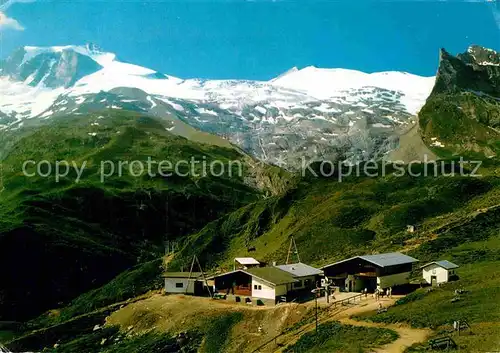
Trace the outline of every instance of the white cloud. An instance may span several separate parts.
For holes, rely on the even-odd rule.
[[[0,12],[0,30],[7,29],[17,30],[20,31],[24,30],[24,27],[20,25],[18,21],[12,18],[10,18],[2,12]]]
[[[6,10],[15,3],[28,3],[36,0],[0,0],[0,31],[4,29],[9,29],[21,31],[25,28],[16,20],[7,16],[5,13]]]

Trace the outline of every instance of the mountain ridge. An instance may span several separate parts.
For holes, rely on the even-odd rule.
[[[380,157],[395,147],[399,129],[413,119],[416,111],[422,106],[433,85],[434,78],[424,78],[406,73],[390,72],[367,74],[355,70],[306,68],[291,70],[269,81],[182,79],[139,66],[119,61],[115,54],[105,52],[93,46],[30,47],[4,61],[0,75],[0,93],[4,98],[0,105],[0,131],[15,133],[20,126],[48,124],[54,118],[84,114],[101,109],[115,109],[130,110],[167,119],[171,117],[202,131],[220,136],[250,154],[269,163],[278,163],[286,158],[288,169],[299,168],[303,160],[338,159],[354,161]],[[75,57],[84,62],[81,55],[94,61],[99,67],[87,66],[86,75],[80,75],[78,67],[64,64],[73,61],[63,60],[63,56]],[[42,79],[27,81],[28,74],[19,75],[18,71],[31,64],[32,71]],[[44,55],[53,65],[42,68],[35,65]],[[61,77],[65,78],[51,81],[50,77]]]

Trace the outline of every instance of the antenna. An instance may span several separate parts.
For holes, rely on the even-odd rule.
[[[165,255],[171,254],[170,253],[170,243],[168,235],[169,231],[169,194],[168,191],[166,197],[167,199],[165,203]]]
[[[165,240],[165,256],[167,256],[175,253],[175,252],[178,248],[178,242],[176,241]]]
[[[291,236],[290,243],[287,256],[286,264],[289,264],[290,258],[291,260],[291,255],[295,254],[297,258],[297,262],[300,263],[300,258],[297,246],[295,240],[293,236]],[[293,253],[292,250],[292,246],[293,248]]]
[[[198,259],[196,255],[194,255],[193,258],[190,269],[190,271],[186,288],[186,293],[188,292],[189,286],[189,285],[194,267],[195,263],[197,264],[202,275],[204,283],[208,291],[211,298],[213,298],[213,295],[208,284],[205,274]]]

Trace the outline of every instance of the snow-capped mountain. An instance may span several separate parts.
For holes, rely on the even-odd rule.
[[[434,77],[422,77],[400,72],[367,73],[344,69],[294,68],[270,81],[181,79],[139,66],[122,62],[114,54],[105,52],[93,45],[82,46],[38,47],[25,47],[18,50],[0,64],[0,130],[12,131],[30,123],[106,109],[122,109],[133,110],[169,119],[176,124],[189,124],[201,130],[220,135],[258,157],[271,162],[282,161],[294,167],[303,156],[308,159],[340,157],[355,160],[387,152],[397,145],[397,131],[412,121],[415,114],[422,107],[434,84]],[[182,134],[181,129],[174,126],[172,132]]]

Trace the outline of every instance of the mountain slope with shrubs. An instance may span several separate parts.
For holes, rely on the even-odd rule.
[[[131,112],[106,111],[102,113],[64,119],[38,129],[21,131],[22,138],[13,142],[8,150],[4,150],[0,219],[0,268],[9,269],[0,273],[0,320],[23,320],[55,306],[60,305],[93,288],[101,286],[126,269],[136,264],[157,258],[164,253],[164,240],[177,240],[202,228],[206,223],[259,198],[280,192],[287,182],[286,174],[276,168],[257,163],[237,149],[199,144],[168,133],[169,123]],[[119,161],[147,163],[149,157],[157,161],[166,160],[172,162],[163,166],[163,177],[157,169],[150,175],[127,166],[119,170]],[[226,168],[225,174],[216,177],[209,171],[203,175],[203,160],[209,165],[213,161],[220,161]],[[55,173],[57,161],[66,160],[70,166],[69,172],[60,164],[61,177],[57,180]],[[198,161],[193,170],[187,163],[179,164],[179,170],[175,171],[175,163],[184,160],[190,162],[192,158]],[[30,161],[26,170],[27,176],[23,173],[23,163]]]
[[[411,249],[415,244],[424,243],[435,236],[439,229],[455,221],[468,223],[470,212],[500,204],[500,181],[497,176],[498,164],[491,164],[481,169],[482,177],[456,176],[452,177],[439,174],[435,176],[421,177],[387,175],[373,178],[362,176],[351,176],[340,182],[326,178],[314,178],[306,179],[285,194],[255,202],[210,223],[199,232],[192,235],[180,253],[176,255],[172,265],[185,266],[192,255],[196,253],[207,268],[230,267],[231,259],[236,256],[251,256],[270,262],[283,262],[286,258],[290,237],[294,237],[299,249],[301,262],[322,265],[358,254]],[[407,233],[406,225],[415,225],[419,232]],[[468,238],[457,238],[455,242],[468,242]],[[494,228],[496,222],[492,222],[487,227]],[[450,161],[447,169],[452,168]]]

